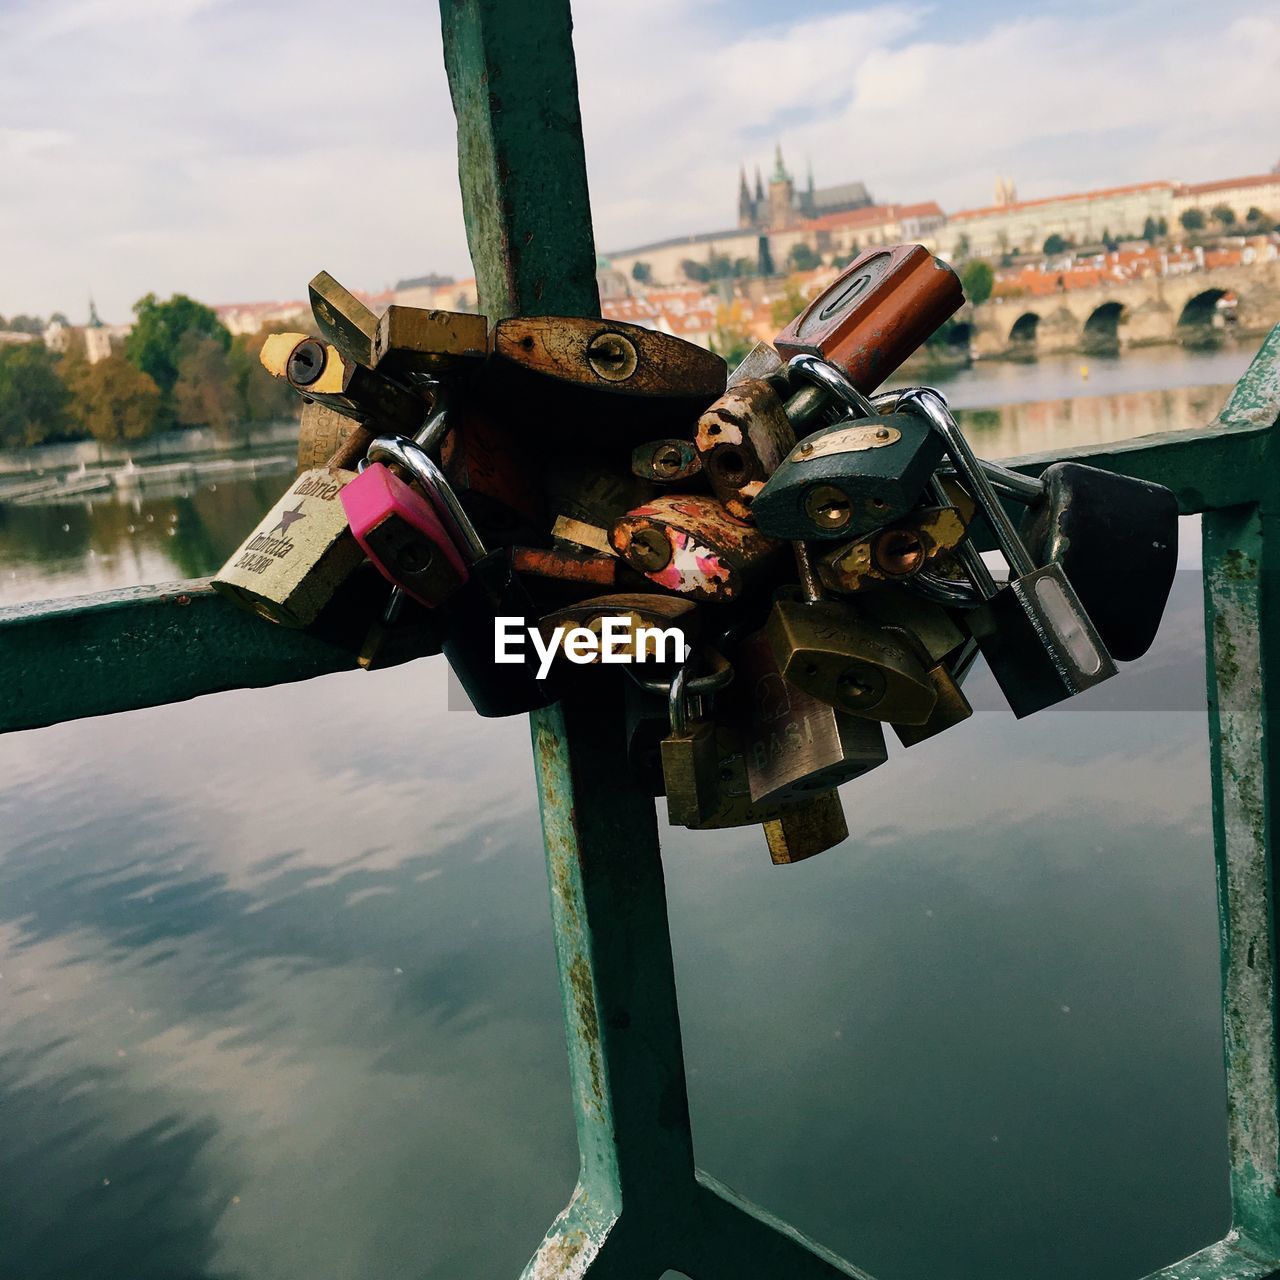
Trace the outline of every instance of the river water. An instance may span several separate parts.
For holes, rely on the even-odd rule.
[[[0,1065],[0,1276],[87,1280],[321,1280],[514,1276],[574,1187],[576,1155],[526,722],[448,712],[442,659],[52,727],[0,740],[0,987],[6,1018]],[[1221,1236],[1228,1218],[1218,973],[1205,720],[1198,685],[1162,709],[1053,712],[1021,722],[990,710],[844,789],[852,840],[809,864],[772,868],[758,830],[663,835],[698,1160],[702,1167],[882,1278],[1135,1277]],[[283,474],[178,485],[58,506],[0,507],[0,604],[211,572],[280,490]],[[993,456],[1208,421],[1250,355],[1234,348],[1208,356],[1148,351],[1111,362],[976,366],[945,383],[980,450]],[[1169,620],[1160,648],[1203,660],[1194,590]],[[1195,563],[1195,522],[1184,520],[1188,563]]]

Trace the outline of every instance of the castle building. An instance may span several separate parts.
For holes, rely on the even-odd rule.
[[[775,167],[766,193],[758,167],[756,171],[754,191],[748,186],[745,169],[741,169],[738,204],[740,228],[770,232],[790,229],[803,221],[867,207],[874,203],[863,182],[852,182],[822,189],[815,188],[811,164],[808,169],[806,186],[799,191],[784,163],[781,146],[775,149]]]
[[[895,206],[876,206],[862,181],[817,189],[810,166],[804,188],[798,189],[778,145],[773,172],[766,184],[758,168],[750,185],[744,168],[740,169],[737,228],[672,238],[608,254],[607,267],[642,286],[678,286],[705,279],[707,269],[724,260],[748,273],[769,275],[786,270],[789,256],[799,243],[818,253],[838,252],[830,232],[849,219],[856,221],[871,213],[870,223],[879,230],[894,223]]]

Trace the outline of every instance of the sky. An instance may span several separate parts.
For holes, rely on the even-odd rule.
[[[1011,175],[1022,198],[1153,179],[1196,181],[1265,172],[1280,160],[1280,12],[1274,4],[1225,0],[1214,3],[1007,3],[1003,0],[854,4],[825,0],[576,0],[575,39],[597,245],[605,253],[672,235],[734,226],[739,165],[770,170],[775,142],[800,180],[811,161],[818,186],[862,179],[878,201],[936,200],[948,211],[989,204],[996,175]],[[82,323],[92,293],[105,320],[122,323],[141,294],[183,292],[210,303],[300,298],[320,268],[352,287],[376,290],[425,272],[470,275],[457,186],[454,125],[441,58],[438,6],[427,0],[0,0],[0,315],[64,313]]]

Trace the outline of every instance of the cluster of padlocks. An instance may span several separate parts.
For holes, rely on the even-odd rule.
[[[518,618],[550,647],[581,629],[608,636],[625,676],[625,740],[632,769],[666,803],[671,823],[699,829],[762,823],[774,862],[794,862],[837,844],[848,832],[836,787],[886,761],[885,725],[909,748],[971,715],[961,683],[980,652],[1017,717],[1093,688],[1151,645],[1174,578],[1178,506],[1167,488],[1064,462],[1033,478],[976,458],[940,393],[927,387],[877,393],[877,388],[963,304],[957,275],[919,245],[864,253],[770,344],[761,344],[729,375],[720,357],[671,336],[618,322],[561,316],[502,319],[393,306],[378,318],[324,272],[310,286],[320,336],[276,334],[263,347],[262,362],[305,397],[298,478],[213,581],[220,590],[267,617],[351,647],[365,667],[443,651],[480,715],[516,715],[556,701],[572,683],[615,677],[565,661],[512,660],[498,633]],[[645,651],[653,632],[677,635],[682,655]],[[982,550],[999,549],[1008,580],[993,577]]]

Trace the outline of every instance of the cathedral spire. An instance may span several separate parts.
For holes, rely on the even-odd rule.
[[[95,329],[104,327],[103,323],[98,315],[93,297],[90,294],[89,301],[89,315],[87,327]]]
[[[760,203],[764,198],[764,191],[760,167],[757,165],[755,168],[755,200]]]
[[[790,180],[790,176],[787,171],[783,159],[780,141],[775,146],[775,171],[772,178],[772,182],[786,182]]]

